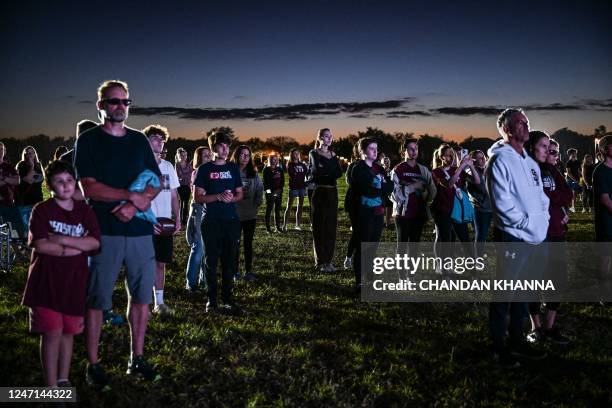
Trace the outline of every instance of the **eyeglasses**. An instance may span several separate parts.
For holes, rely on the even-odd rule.
[[[125,106],[129,106],[132,104],[132,100],[130,99],[110,98],[106,98],[102,100],[110,105],[117,105],[122,104]]]
[[[558,155],[558,151],[554,150],[549,150],[548,153],[549,155],[556,156]]]

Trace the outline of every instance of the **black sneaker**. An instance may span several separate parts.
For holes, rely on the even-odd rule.
[[[566,345],[570,343],[571,342],[569,338],[561,333],[559,329],[556,326],[552,328],[547,330],[543,330],[543,336],[547,339],[557,344],[562,345]]]
[[[245,280],[248,281],[255,281],[257,278],[255,273],[253,272],[247,272],[244,277]]]
[[[496,364],[498,364],[501,368],[506,369],[515,369],[520,367],[520,362],[506,351],[502,352],[493,352],[493,358]]]
[[[526,336],[527,343],[528,342],[534,344],[540,343],[545,340],[545,336],[542,329],[536,329],[532,331]]]
[[[132,358],[128,364],[128,368],[126,372],[129,375],[140,375],[144,380],[151,381],[157,381],[161,379],[161,376],[157,373],[152,365],[147,362],[144,356],[140,355]]]
[[[57,386],[60,388],[68,388],[72,387],[72,385],[70,381],[68,380],[62,380],[57,382]]]
[[[103,388],[108,385],[109,382],[104,369],[99,362],[94,364],[88,363],[86,370],[86,380],[87,384],[99,388]]]
[[[527,359],[532,360],[541,360],[546,357],[546,353],[533,347],[527,342],[521,342],[521,343],[510,346],[510,354],[515,357]]]

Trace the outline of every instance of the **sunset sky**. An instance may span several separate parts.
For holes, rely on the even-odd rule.
[[[3,4],[0,25],[2,48],[0,107],[1,137],[24,137],[41,133],[53,136],[72,136],[76,122],[85,118],[96,119],[95,89],[103,79],[118,78],[128,82],[134,105],[126,124],[138,128],[157,122],[167,126],[175,137],[197,138],[214,126],[231,126],[240,139],[283,135],[310,141],[319,127],[331,127],[337,138],[373,126],[384,130],[436,134],[459,140],[469,135],[496,138],[495,117],[501,108],[511,105],[525,107],[533,128],[552,132],[565,126],[589,135],[600,124],[612,129],[611,2],[530,2],[528,7],[509,1],[497,6],[490,2],[383,1],[143,2],[40,2],[24,1]]]

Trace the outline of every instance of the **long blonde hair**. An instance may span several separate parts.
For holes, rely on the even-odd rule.
[[[452,153],[455,158],[453,161],[453,163],[456,159],[456,154],[453,148],[449,145],[445,143],[443,143],[434,151],[432,165],[432,169],[433,169],[444,166],[443,165],[442,157],[446,149],[451,149]]]

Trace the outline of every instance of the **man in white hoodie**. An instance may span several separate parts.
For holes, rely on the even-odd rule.
[[[498,264],[506,276],[516,276],[523,271],[534,251],[536,245],[545,240],[547,234],[549,215],[548,211],[549,201],[543,190],[539,166],[522,147],[529,138],[529,121],[522,110],[510,108],[503,111],[498,118],[497,127],[503,139],[496,142],[488,151],[490,159],[486,171],[487,188],[493,209],[495,230],[494,229],[495,242],[527,243],[532,245],[520,245],[513,247],[513,251],[498,251]],[[523,320],[528,317],[528,305],[524,302],[506,302],[490,303],[489,323],[495,357],[503,366],[514,367],[519,365],[515,358],[541,359],[545,358],[545,353],[534,349],[526,342],[523,332]],[[508,346],[504,345],[508,310],[510,314]]]

